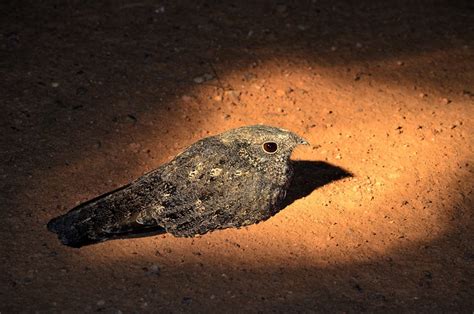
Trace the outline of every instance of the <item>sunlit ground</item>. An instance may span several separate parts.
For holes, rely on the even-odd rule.
[[[437,43],[440,39],[425,29],[427,41],[420,44],[424,49],[405,49],[410,41],[392,39],[386,48],[378,35],[369,33],[358,38],[355,32],[331,43],[313,44],[319,33],[315,27],[303,33],[295,48],[270,38],[269,44],[231,46],[224,41],[223,47],[195,52],[193,43],[181,42],[167,58],[162,56],[172,48],[139,47],[161,36],[150,32],[137,43],[133,39],[110,49],[116,61],[104,61],[104,69],[118,69],[118,79],[109,79],[94,57],[83,60],[77,55],[92,53],[95,44],[71,42],[80,50],[66,50],[57,62],[63,66],[71,60],[71,75],[45,61],[29,72],[11,61],[20,74],[8,74],[7,111],[12,118],[5,128],[7,145],[2,154],[7,160],[2,173],[5,204],[2,234],[4,255],[0,260],[7,270],[2,276],[2,310],[111,311],[282,311],[473,310],[472,291],[473,234],[472,229],[472,135],[474,71],[471,42],[455,30],[447,48]],[[167,235],[136,239],[112,241],[76,250],[64,247],[44,228],[47,221],[77,204],[126,183],[164,163],[198,139],[240,126],[261,123],[284,127],[306,138],[312,145],[296,149],[294,160],[322,161],[353,175],[329,180],[263,223],[236,230],[224,230],[194,238],[180,239]],[[298,174],[296,190],[312,184],[325,174],[312,171]],[[141,7],[119,17],[126,20],[150,14]],[[143,50],[152,55],[147,63],[131,67]],[[89,92],[82,99],[75,87],[86,84]],[[78,71],[84,71],[89,80],[68,78]],[[434,12],[427,11],[423,25],[433,23]],[[38,79],[47,86],[22,89]],[[111,42],[122,36],[111,31]],[[451,15],[460,8],[447,8]],[[204,26],[204,34],[215,34]],[[415,18],[406,24],[418,25]],[[216,17],[227,12],[216,11]],[[11,86],[17,81],[18,91]]]

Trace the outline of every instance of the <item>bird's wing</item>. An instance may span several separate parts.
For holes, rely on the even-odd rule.
[[[152,181],[160,180],[160,190],[156,191],[155,202],[149,211],[143,212],[140,218],[144,221],[154,221],[171,233],[177,236],[191,236],[197,234],[202,234],[212,230],[232,226],[241,217],[241,225],[247,215],[246,210],[250,210],[248,204],[256,204],[260,201],[266,203],[258,197],[259,184],[261,176],[253,171],[250,165],[238,157],[239,147],[234,146],[229,147],[216,138],[210,137],[196,143],[172,161],[161,168],[159,172],[144,176],[141,180],[144,186],[153,186]]]

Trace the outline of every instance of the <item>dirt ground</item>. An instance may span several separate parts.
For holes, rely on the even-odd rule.
[[[474,83],[474,7],[471,1],[282,1],[278,2],[117,0],[111,1],[2,1],[0,5],[0,135],[0,248],[0,312],[99,312],[114,313],[145,312],[472,312],[474,308],[473,153]],[[77,249],[62,246],[46,228],[48,220],[91,198],[118,187],[163,164],[197,139],[233,128],[258,123],[284,127],[308,139],[312,146],[298,148],[292,158],[299,160],[286,208],[265,222],[245,228],[219,231],[195,238],[182,239],[167,235],[109,242]]]

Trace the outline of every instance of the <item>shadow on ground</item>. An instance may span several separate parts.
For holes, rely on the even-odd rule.
[[[352,174],[342,168],[323,161],[297,160],[292,161],[294,169],[294,176],[284,203],[283,208],[290,205],[295,201],[308,195],[318,188],[335,181],[352,176]]]

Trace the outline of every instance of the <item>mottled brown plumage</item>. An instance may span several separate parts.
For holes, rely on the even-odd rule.
[[[205,138],[195,143],[171,161],[148,173],[128,185],[82,204],[63,215],[53,219],[48,224],[48,229],[56,233],[63,244],[76,247],[116,238],[132,236],[146,232],[159,233],[167,232],[177,236],[192,236],[206,233],[212,230],[249,225],[267,219],[281,209],[292,175],[291,165],[289,159],[295,146],[306,143],[303,139],[291,132],[278,128],[260,125],[234,129],[218,135]]]

